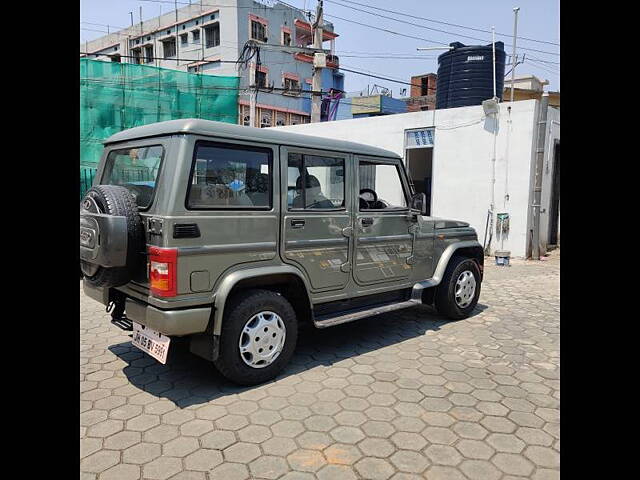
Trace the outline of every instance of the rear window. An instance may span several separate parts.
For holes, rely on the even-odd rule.
[[[114,150],[109,153],[105,165],[105,169],[101,184],[125,186],[133,195],[139,208],[146,209],[151,205],[164,152],[163,146],[157,145]]]

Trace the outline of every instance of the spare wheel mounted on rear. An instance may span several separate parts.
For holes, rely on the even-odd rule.
[[[123,285],[132,280],[143,264],[144,238],[144,228],[134,197],[126,187],[112,185],[97,185],[88,190],[80,205],[80,267],[86,281],[96,287],[114,287]]]

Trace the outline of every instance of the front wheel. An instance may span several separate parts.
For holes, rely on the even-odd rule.
[[[481,282],[480,271],[476,262],[469,258],[455,256],[451,258],[442,281],[437,288],[435,300],[435,305],[438,312],[454,320],[466,318],[470,315],[477,303],[480,295]]]
[[[264,290],[249,290],[236,296],[226,305],[220,341],[220,352],[214,364],[223,376],[236,383],[244,385],[255,385],[272,379],[287,365],[295,349],[298,331],[296,316],[293,308],[286,298],[275,292]]]

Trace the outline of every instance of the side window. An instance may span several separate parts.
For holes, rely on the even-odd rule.
[[[345,170],[344,159],[339,158],[311,155],[305,155],[298,153],[289,153],[288,160],[288,192],[287,199],[289,209],[344,209],[344,198],[345,193],[344,183],[344,174]]]
[[[407,204],[406,193],[405,193],[397,165],[376,163],[372,162],[360,161],[359,166],[359,210],[368,210],[407,209]]]
[[[196,145],[189,190],[187,196],[187,209],[270,208],[272,204],[272,153],[270,149],[259,148],[198,142]]]

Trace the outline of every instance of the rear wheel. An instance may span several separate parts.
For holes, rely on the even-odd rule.
[[[265,290],[249,290],[238,294],[228,302],[225,311],[220,342],[220,352],[214,363],[219,372],[233,382],[244,385],[255,385],[272,379],[286,366],[293,354],[297,341],[298,327],[295,312],[290,303],[280,294]]]
[[[441,283],[437,287],[435,299],[435,304],[437,311],[451,319],[457,320],[465,318],[469,316],[477,304],[479,297],[481,284],[480,271],[476,262],[469,258],[454,256],[450,260]]]

